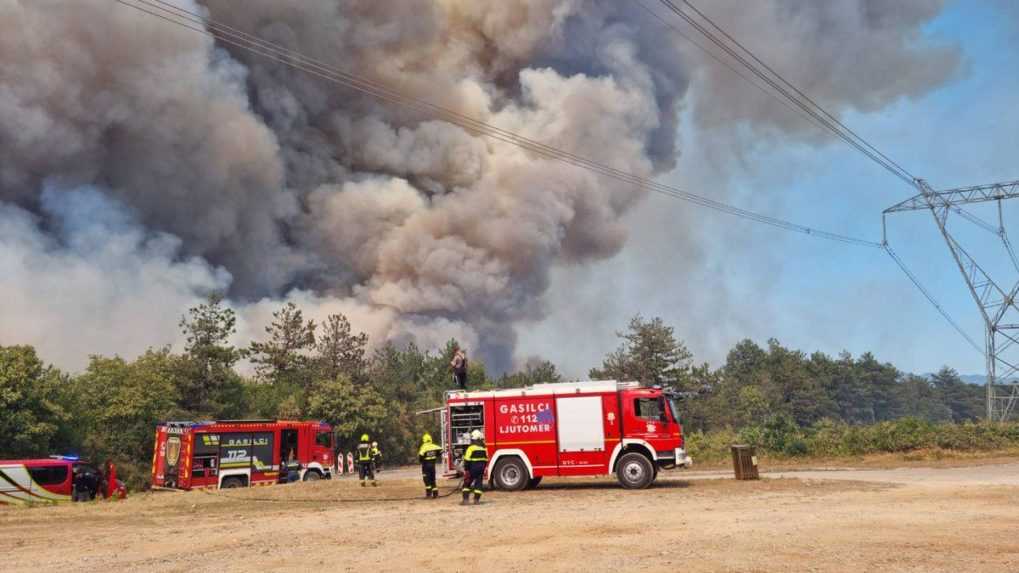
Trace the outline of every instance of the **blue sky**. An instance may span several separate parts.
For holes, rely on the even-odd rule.
[[[770,337],[808,352],[869,352],[910,372],[929,372],[947,364],[965,373],[983,372],[983,360],[938,314],[883,252],[809,238],[738,220],[655,194],[632,216],[633,240],[618,257],[586,269],[560,269],[547,300],[552,310],[548,318],[522,332],[520,352],[547,355],[570,376],[581,376],[617,343],[611,333],[637,312],[664,317],[700,360],[719,365],[730,345],[745,337],[764,343]],[[938,189],[1019,179],[1015,139],[1019,129],[1019,91],[1016,11],[996,2],[955,2],[928,28],[928,35],[961,45],[967,63],[957,79],[918,100],[902,100],[876,114],[847,114],[842,120],[874,145]],[[730,202],[808,225],[880,241],[882,210],[914,193],[911,189],[845,144],[831,142],[822,146],[791,144],[753,153],[742,170],[727,173]],[[928,212],[895,215],[889,223],[889,241],[947,310],[976,341],[983,342],[981,318]],[[710,158],[700,154],[695,134],[686,133],[678,170],[665,180],[699,194],[713,196]],[[960,228],[960,236],[1008,281],[1016,278],[1006,272],[1004,253],[980,234]],[[1006,211],[1006,227],[1013,231],[1018,204]],[[575,328],[585,324],[595,332],[580,341]],[[992,211],[973,210],[990,218]],[[697,264],[684,264],[693,255]]]

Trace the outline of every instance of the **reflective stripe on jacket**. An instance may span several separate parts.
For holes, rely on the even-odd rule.
[[[419,451],[419,461],[424,462],[435,462],[438,458],[441,447],[433,443],[427,443],[420,446]]]
[[[488,462],[487,448],[483,445],[471,444],[467,449],[464,455],[463,459],[468,462]]]

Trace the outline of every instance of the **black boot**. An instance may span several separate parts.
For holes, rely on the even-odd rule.
[[[475,494],[474,497],[474,505],[479,505],[480,503],[480,498],[481,498],[480,494]]]
[[[433,499],[437,499],[439,496],[437,489],[433,489],[432,492],[432,497]]]
[[[461,505],[467,505],[469,504],[469,500],[470,494],[469,492],[464,492],[466,493],[463,493]]]

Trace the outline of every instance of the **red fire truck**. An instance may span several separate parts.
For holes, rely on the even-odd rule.
[[[211,487],[228,488],[275,484],[286,480],[287,473],[284,467],[292,452],[300,466],[299,478],[306,481],[330,479],[334,458],[332,428],[324,422],[268,420],[231,420],[196,422],[165,422],[157,425],[152,467],[152,484],[156,487],[186,489]]]
[[[480,430],[484,434],[489,455],[488,477],[499,490],[518,490],[536,486],[544,476],[587,476],[615,474],[623,488],[646,488],[656,479],[658,470],[692,466],[692,461],[684,449],[684,441],[676,404],[679,395],[662,387],[642,387],[636,382],[590,381],[535,385],[531,387],[490,391],[449,391],[442,415],[442,430],[446,470],[459,473],[463,454],[473,430]]]
[[[15,460],[0,460],[0,504],[40,503],[68,501],[89,501],[97,497],[119,499],[126,497],[126,490],[123,483],[116,478],[115,465],[108,461],[102,470],[92,463],[74,456],[51,456],[51,458]]]

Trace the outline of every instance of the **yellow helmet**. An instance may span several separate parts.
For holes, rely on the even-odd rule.
[[[369,440],[370,439],[368,434],[363,434],[361,437],[361,442],[368,442]]]
[[[432,438],[430,434],[426,432],[426,433],[423,434],[422,438],[422,442],[426,444],[428,444],[432,443]]]

